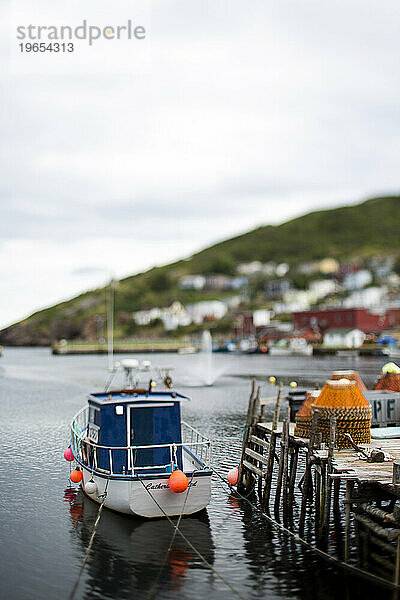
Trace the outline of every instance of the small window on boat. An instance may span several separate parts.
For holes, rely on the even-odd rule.
[[[95,423],[96,421],[96,413],[99,409],[95,407],[90,405],[89,408],[89,423]]]

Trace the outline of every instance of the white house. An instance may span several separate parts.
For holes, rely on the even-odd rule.
[[[161,318],[161,309],[157,307],[148,310],[144,310],[136,312],[132,315],[134,320],[137,325],[148,325],[157,318]]]
[[[182,289],[200,290],[204,289],[206,282],[206,278],[202,275],[186,275],[181,278],[179,282],[179,287]]]
[[[323,345],[326,347],[337,347],[356,348],[361,347],[366,337],[364,332],[358,329],[349,329],[339,328],[337,329],[331,329],[326,332],[323,338]]]
[[[229,297],[231,298],[225,298],[223,302],[227,305],[228,309],[237,309],[241,303],[242,302],[242,298],[239,294],[234,296]]]
[[[343,301],[343,306],[347,307],[364,308],[370,308],[377,307],[381,306],[384,300],[387,291],[385,287],[370,287],[360,290],[354,291]]]
[[[156,319],[161,319],[166,330],[173,330],[180,326],[184,326],[188,325],[193,321],[184,307],[180,302],[174,302],[168,307],[161,308],[155,307],[146,311],[140,311],[133,313],[133,318],[137,325],[148,325]]]
[[[203,301],[193,304],[186,306],[187,313],[191,318],[193,322],[197,324],[201,324],[205,319],[214,320],[218,320],[224,317],[228,310],[227,305],[221,301],[216,300],[212,301]]]
[[[281,263],[277,265],[276,270],[276,275],[279,277],[283,277],[288,273],[289,269],[289,265],[286,263]]]
[[[283,302],[288,305],[294,305],[299,308],[296,310],[307,310],[313,302],[314,300],[313,294],[307,290],[289,290],[283,294]]]
[[[166,330],[173,330],[180,326],[185,326],[189,325],[192,321],[191,317],[183,305],[179,301],[175,301],[168,307],[162,309],[160,318],[162,319],[164,326]]]
[[[372,276],[369,270],[363,269],[352,273],[350,273],[345,276],[343,280],[343,284],[346,290],[358,290],[363,288],[368,285],[372,282]]]
[[[335,292],[336,290],[336,282],[331,279],[321,279],[310,282],[309,289],[314,296],[316,300],[323,298]]]
[[[248,276],[256,275],[256,274],[261,272],[263,266],[261,262],[259,261],[253,261],[249,263],[242,263],[238,265],[237,270],[237,271],[239,275]]]
[[[253,324],[256,328],[257,327],[265,326],[270,324],[271,316],[273,313],[272,311],[263,309],[258,309],[253,312]]]

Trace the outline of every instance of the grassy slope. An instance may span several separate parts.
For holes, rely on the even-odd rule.
[[[217,244],[192,256],[190,260],[184,260],[120,280],[116,295],[116,313],[127,313],[152,305],[166,305],[177,299],[187,303],[200,299],[221,297],[221,294],[178,290],[178,280],[184,273],[233,272],[237,263],[254,260],[288,262],[293,265],[306,261],[331,256],[340,259],[356,256],[368,256],[380,253],[398,252],[400,248],[400,196],[370,199],[359,205],[310,213],[277,226],[263,226],[244,234]],[[13,333],[22,329],[25,333],[24,343],[45,343],[60,336],[75,337],[80,334],[83,323],[96,314],[104,314],[104,290],[95,290],[34,314],[17,325],[0,332],[0,342],[13,343]]]

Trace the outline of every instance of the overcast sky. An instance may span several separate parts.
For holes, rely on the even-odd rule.
[[[105,282],[110,272],[119,277],[193,253],[207,245],[265,223],[277,223],[310,210],[355,203],[372,195],[399,193],[399,29],[400,7],[398,0],[373,0],[322,2],[318,0],[117,0],[68,0],[67,4],[46,0],[3,0],[0,11],[2,69],[0,192],[0,328],[39,309]],[[15,27],[28,24],[79,26],[85,18],[92,25],[125,25],[128,18],[147,29],[146,40],[100,40],[89,47],[85,41],[75,43],[75,53],[20,53]]]

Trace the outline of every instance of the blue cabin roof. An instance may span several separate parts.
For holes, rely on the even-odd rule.
[[[167,401],[180,402],[183,400],[190,400],[190,398],[178,393],[171,391],[150,391],[150,392],[143,390],[123,390],[121,391],[117,391],[93,393],[89,394],[89,402],[94,402],[99,405],[129,403],[141,401],[147,402],[162,401]]]

